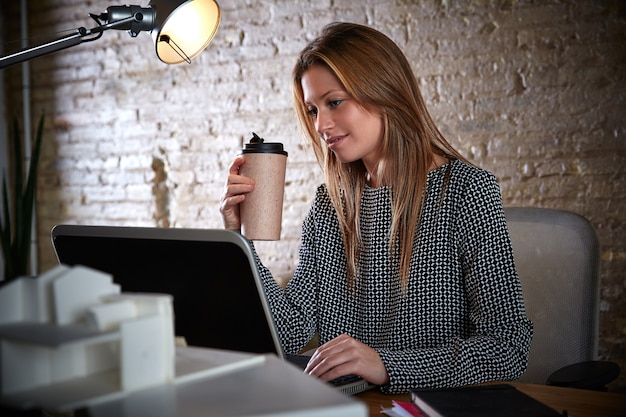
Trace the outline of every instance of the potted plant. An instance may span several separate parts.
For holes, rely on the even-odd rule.
[[[12,160],[8,164],[13,166],[13,187],[9,185],[11,179],[6,172],[3,173],[2,184],[2,216],[0,223],[0,240],[4,262],[4,283],[28,273],[28,262],[30,254],[30,246],[37,186],[37,173],[43,132],[44,116],[40,117],[34,140],[29,166],[25,168],[22,142],[17,119],[14,119],[13,125]],[[9,191],[12,191],[13,198],[9,199]]]

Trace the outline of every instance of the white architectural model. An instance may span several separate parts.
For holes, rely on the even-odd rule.
[[[86,409],[93,417],[184,417],[202,415],[217,415],[227,417],[265,417],[279,415],[286,417],[309,417],[326,416],[365,417],[368,409],[364,403],[345,396],[333,388],[270,354],[263,355],[193,347],[175,347],[172,305],[172,297],[168,295],[122,293],[110,275],[83,267],[58,266],[36,278],[20,278],[0,287],[0,404],[19,409],[39,408],[46,411],[72,414],[75,410]]]
[[[72,392],[72,398],[79,397],[86,400],[122,392],[127,392],[171,381],[175,378],[175,346],[173,325],[172,296],[164,294],[141,294],[123,293],[110,275],[85,267],[58,266],[35,278],[22,277],[4,285],[0,290],[0,399],[10,398],[14,402],[26,404],[31,397],[62,396],[64,392]]]

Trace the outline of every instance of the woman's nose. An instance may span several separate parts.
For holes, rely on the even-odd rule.
[[[316,122],[316,129],[319,134],[322,135],[330,129],[333,125],[333,121],[328,112],[324,111],[318,111]]]

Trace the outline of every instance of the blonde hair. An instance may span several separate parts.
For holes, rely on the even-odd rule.
[[[293,101],[299,124],[311,143],[317,160],[324,173],[328,192],[337,213],[346,253],[348,285],[353,289],[358,271],[361,242],[359,219],[361,197],[366,184],[366,170],[362,162],[341,163],[322,141],[304,102],[301,80],[304,73],[312,66],[319,65],[328,68],[339,80],[347,92],[365,109],[381,115],[383,122],[382,157],[377,168],[378,186],[389,186],[392,197],[392,217],[390,247],[390,257],[399,249],[399,273],[401,285],[406,288],[415,233],[421,217],[427,175],[436,154],[449,158],[466,160],[447,141],[436,126],[427,109],[411,67],[403,53],[393,41],[377,30],[355,23],[332,23],[324,27],[320,35],[302,50],[293,71]]]

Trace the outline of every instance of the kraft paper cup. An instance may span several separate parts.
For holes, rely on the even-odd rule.
[[[240,154],[245,157],[245,162],[240,169],[240,174],[247,177],[253,178],[256,182],[254,190],[248,194],[240,206],[241,232],[249,240],[280,240],[287,155],[283,148],[282,144],[265,142],[255,134],[249,143],[245,145]]]

